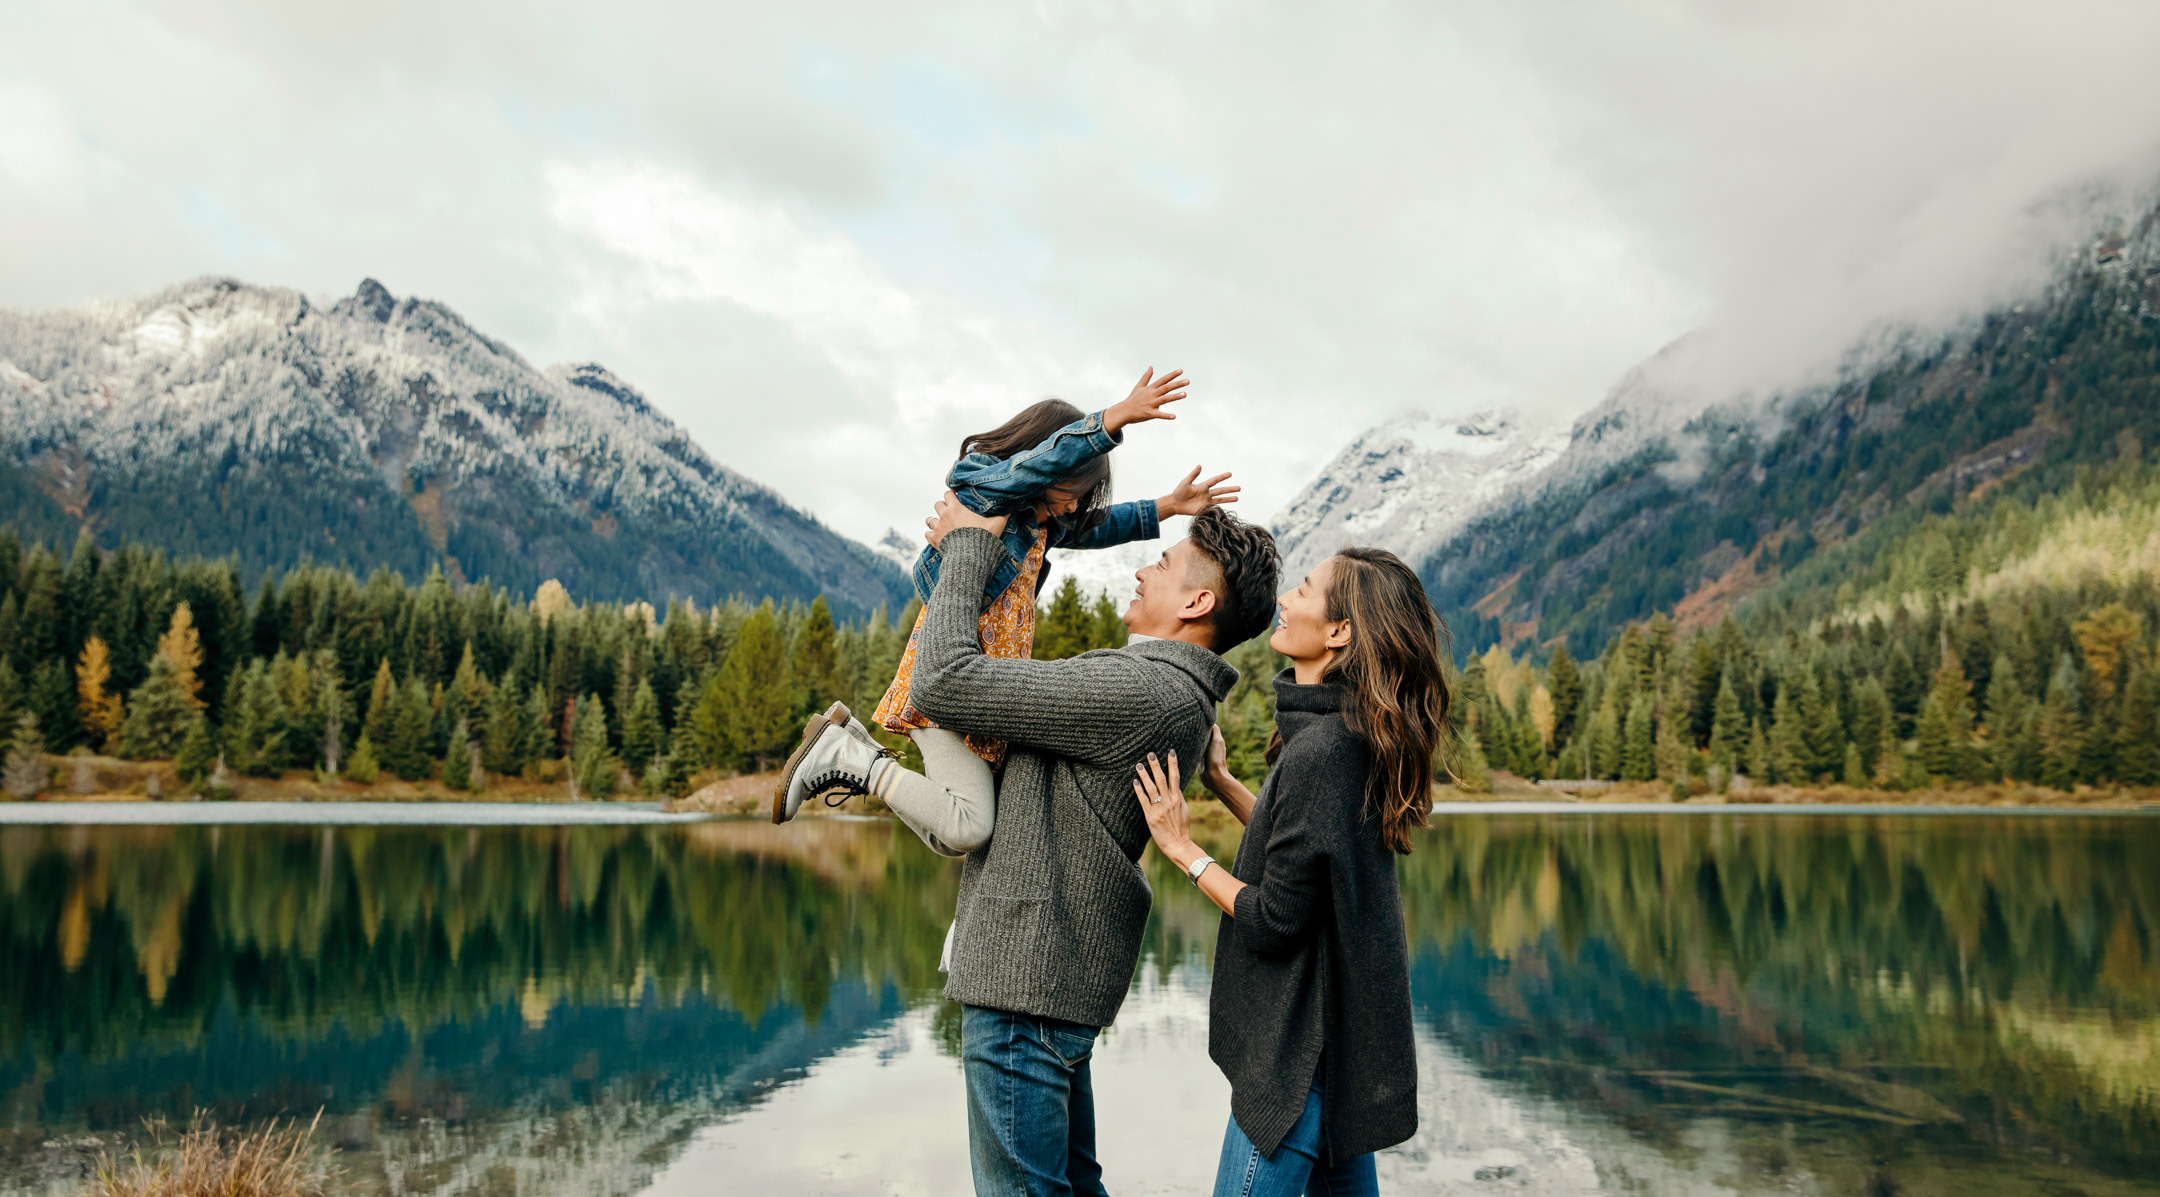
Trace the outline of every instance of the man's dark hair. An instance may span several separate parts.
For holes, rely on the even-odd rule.
[[[1223,507],[1213,507],[1193,518],[1188,536],[1200,556],[1220,577],[1188,579],[1216,592],[1217,600],[1212,620],[1214,649],[1220,654],[1258,635],[1272,624],[1280,570],[1280,556],[1269,530],[1242,521]],[[1196,568],[1207,568],[1196,560]]]

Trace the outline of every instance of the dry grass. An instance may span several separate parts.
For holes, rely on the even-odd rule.
[[[101,1157],[89,1193],[94,1197],[320,1197],[326,1191],[330,1171],[315,1152],[313,1138],[321,1117],[319,1112],[309,1124],[272,1121],[251,1132],[226,1130],[198,1115],[175,1141],[162,1121],[150,1124],[152,1142],[147,1154],[140,1145],[123,1158]]]

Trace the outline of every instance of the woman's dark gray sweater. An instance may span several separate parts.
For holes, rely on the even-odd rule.
[[[1329,1160],[1353,1157],[1404,1141],[1417,1129],[1416,1073],[1407,964],[1408,949],[1394,858],[1365,802],[1368,750],[1344,723],[1342,690],[1334,685],[1297,685],[1287,670],[1274,681],[1282,749],[1254,807],[1232,873],[1247,885],[1220,926],[1211,998],[1210,1053],[1232,1084],[1232,1115],[1254,1144],[1271,1155],[1300,1115],[1324,1050],[1324,1135]]]

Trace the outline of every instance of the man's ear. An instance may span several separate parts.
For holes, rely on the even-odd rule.
[[[1202,589],[1190,593],[1177,615],[1181,621],[1189,622],[1211,618],[1216,608],[1216,595],[1212,590]]]

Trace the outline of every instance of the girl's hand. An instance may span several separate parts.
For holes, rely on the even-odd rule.
[[[1201,776],[1202,783],[1211,791],[1219,795],[1227,788],[1225,783],[1235,779],[1227,768],[1226,743],[1220,727],[1211,728],[1211,736]]]
[[[1176,420],[1175,415],[1163,410],[1166,405],[1185,398],[1186,381],[1181,370],[1174,370],[1157,379],[1150,367],[1125,399],[1105,410],[1103,418],[1104,431],[1114,434],[1129,424],[1151,420]]]
[[[1135,795],[1140,801],[1152,838],[1164,855],[1183,869],[1202,854],[1190,837],[1190,815],[1180,784],[1177,757],[1174,749],[1169,755],[1167,774],[1154,753],[1149,753],[1145,761],[1136,765]]]
[[[1229,471],[1212,477],[1203,482],[1197,481],[1202,468],[1197,465],[1170,493],[1156,500],[1158,520],[1175,515],[1195,516],[1215,506],[1236,503],[1242,487],[1222,484],[1232,476]]]

